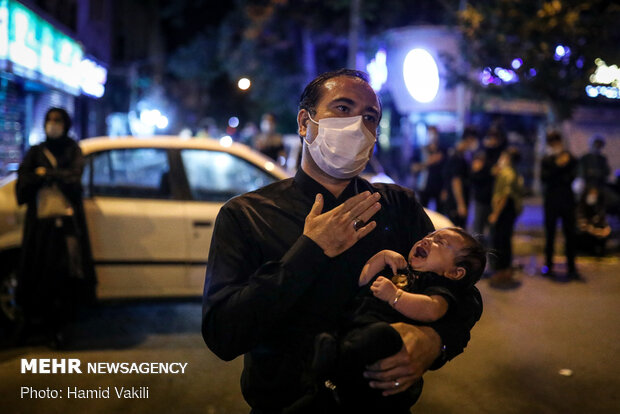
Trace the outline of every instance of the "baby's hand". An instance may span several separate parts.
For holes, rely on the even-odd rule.
[[[407,262],[405,258],[400,254],[394,251],[388,250],[383,251],[385,265],[390,267],[392,270],[394,275],[398,274],[398,269],[407,268]]]
[[[395,296],[398,289],[390,280],[380,275],[373,283],[370,288],[374,296],[380,299],[389,303],[393,301]]]

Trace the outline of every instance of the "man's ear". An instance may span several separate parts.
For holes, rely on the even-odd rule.
[[[309,114],[307,110],[305,109],[300,109],[298,113],[297,119],[298,127],[298,132],[299,136],[304,137],[306,136],[307,132],[307,124],[309,121]]]
[[[444,273],[444,277],[445,276],[450,279],[455,280],[459,280],[463,278],[466,274],[466,269],[460,266],[455,266],[455,267],[448,271]]]

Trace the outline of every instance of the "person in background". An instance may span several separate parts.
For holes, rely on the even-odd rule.
[[[440,146],[438,129],[434,126],[429,126],[427,132],[428,140],[428,144],[422,148],[418,155],[420,159],[413,162],[411,169],[416,178],[415,190],[417,191],[420,202],[424,207],[428,207],[430,201],[434,201],[436,211],[442,211],[442,207],[440,201],[440,196],[443,186],[443,180],[442,173],[445,162],[445,153]]]
[[[405,255],[414,243],[433,230],[433,225],[412,191],[393,184],[371,184],[359,176],[371,157],[382,112],[381,105],[365,73],[353,70],[344,69],[322,74],[307,85],[301,96],[297,118],[299,135],[303,141],[302,162],[295,176],[232,199],[221,208],[215,224],[208,260],[203,301],[202,333],[206,344],[220,358],[228,361],[244,354],[244,365],[241,384],[244,397],[255,413],[300,412],[299,402],[303,402],[306,412],[321,413],[348,412],[326,384],[313,394],[315,385],[302,381],[309,369],[304,363],[318,333],[333,331],[355,307],[359,276],[366,261],[379,250],[390,249]],[[402,394],[411,407],[421,392],[420,378],[428,368],[437,368],[463,351],[470,337],[470,330],[479,318],[482,310],[481,298],[475,286],[463,299],[463,307],[457,312],[428,325],[392,324],[405,343],[397,353],[367,366],[364,375],[367,386],[388,395]],[[309,394],[317,397],[310,402],[303,398]]]
[[[501,153],[505,147],[505,141],[499,129],[495,127],[490,127],[483,141],[483,148],[475,153],[471,165],[471,174],[470,179],[474,204],[474,216],[472,228],[473,233],[481,235],[485,239],[485,231],[489,226],[488,218],[491,212],[491,201],[493,192],[497,162]]]
[[[462,138],[456,145],[449,157],[445,165],[443,173],[444,189],[442,192],[442,198],[444,205],[444,210],[446,214],[457,227],[466,227],[468,215],[468,208],[470,187],[469,174],[470,167],[466,157],[467,153],[475,148],[478,144],[477,136],[466,130]]]
[[[597,187],[600,191],[605,191],[606,184],[611,170],[606,156],[602,154],[602,151],[605,146],[605,140],[603,136],[599,135],[594,135],[590,140],[590,151],[582,156],[579,161],[578,170],[578,174],[584,181],[585,187]]]
[[[565,253],[567,264],[567,278],[572,279],[580,279],[575,263],[576,249],[575,197],[572,188],[572,183],[577,174],[577,161],[569,151],[565,149],[562,140],[562,135],[556,131],[551,131],[546,135],[547,153],[541,160],[541,179],[543,186],[545,237],[545,263],[540,272],[545,276],[554,277],[553,265],[555,236],[557,221],[561,219],[565,243]]]
[[[611,228],[606,217],[606,208],[604,196],[600,189],[596,186],[588,186],[581,196],[577,205],[576,217],[577,221],[577,238],[580,250],[592,254],[599,256],[605,256],[606,243],[611,233]]]
[[[498,171],[495,181],[492,199],[492,210],[488,220],[492,227],[491,236],[492,246],[496,256],[493,265],[493,273],[490,280],[490,286],[499,288],[514,287],[516,283],[513,276],[512,261],[512,238],[516,219],[522,210],[523,184],[523,177],[517,173],[516,168],[521,156],[519,150],[515,147],[508,147],[501,155],[498,161]]]
[[[277,162],[281,165],[285,165],[286,154],[282,135],[276,132],[276,118],[274,114],[270,113],[266,113],[262,117],[260,125],[260,133],[255,136],[253,143],[254,148]]]
[[[17,204],[27,204],[17,288],[17,300],[23,314],[22,325],[32,324],[42,330],[53,347],[61,347],[65,344],[66,325],[74,318],[77,305],[94,301],[96,283],[82,201],[82,191],[81,180],[84,162],[80,147],[67,135],[71,125],[71,118],[63,108],[50,108],[46,114],[44,128],[47,140],[30,148],[19,167],[16,188]],[[42,199],[44,192],[51,188],[58,188],[68,204],[66,210],[60,215],[44,217]],[[22,329],[22,334],[28,333]]]

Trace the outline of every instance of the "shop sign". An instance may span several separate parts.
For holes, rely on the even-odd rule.
[[[81,64],[84,53],[82,47],[74,40],[57,29],[35,13],[23,5],[13,0],[0,0],[0,63],[0,67],[23,77],[35,80],[63,90],[74,95],[80,95],[80,72]]]

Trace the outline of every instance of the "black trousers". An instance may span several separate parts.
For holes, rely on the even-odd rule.
[[[560,219],[562,224],[562,229],[565,240],[565,252],[568,270],[575,271],[576,241],[575,205],[573,200],[569,199],[555,200],[557,199],[545,199],[544,204],[544,218],[546,239],[545,250],[545,255],[546,265],[551,268],[553,264],[554,249],[556,228],[558,219]]]
[[[510,268],[512,264],[512,239],[516,217],[516,210],[513,200],[509,198],[504,208],[501,212],[495,224],[492,228],[491,234],[492,240],[492,245],[496,257],[493,264],[494,270],[501,270]]]

